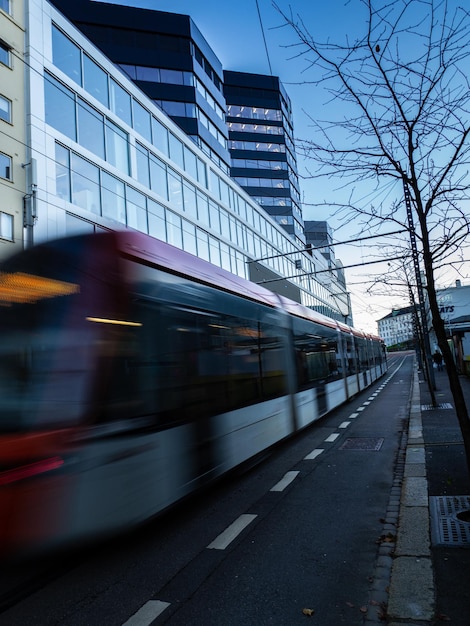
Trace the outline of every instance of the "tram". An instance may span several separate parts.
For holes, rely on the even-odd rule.
[[[158,240],[136,232],[126,231],[69,237],[32,247],[0,264],[0,554],[29,555],[120,532],[157,515],[187,495],[309,425],[374,382],[387,368],[383,341],[331,319]]]

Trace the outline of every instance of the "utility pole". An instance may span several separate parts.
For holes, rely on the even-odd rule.
[[[437,406],[434,390],[436,389],[433,367],[427,323],[427,318],[425,306],[423,286],[419,264],[419,260],[413,218],[411,200],[411,195],[405,177],[403,177],[404,196],[409,230],[411,249],[414,268],[416,281],[418,300],[418,306],[420,314],[423,340],[423,353],[424,368],[433,406]]]

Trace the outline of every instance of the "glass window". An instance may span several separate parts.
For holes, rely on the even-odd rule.
[[[11,11],[10,0],[0,0],[0,9],[1,9],[7,13],[10,14]]]
[[[12,180],[12,161],[11,157],[7,156],[6,154],[0,153],[0,177],[5,179]]]
[[[151,141],[151,118],[150,114],[140,103],[133,99],[133,126],[136,131],[143,137],[149,141]]]
[[[139,182],[147,187],[150,187],[149,168],[149,153],[147,149],[136,141],[136,155],[137,175],[136,177]]]
[[[111,110],[130,126],[132,125],[131,108],[131,95],[110,77],[110,106]]]
[[[0,238],[8,240],[13,242],[13,215],[8,214],[0,211]]]
[[[197,157],[197,179],[203,186],[207,187],[207,176],[206,167],[205,163],[201,159]]]
[[[160,71],[158,68],[141,66],[135,66],[135,78],[138,80],[152,82],[160,82]]]
[[[215,265],[221,268],[220,247],[219,240],[209,235],[209,248],[210,262]]]
[[[228,270],[226,271],[231,271],[230,249],[228,245],[222,242],[220,242],[221,264],[222,268]]]
[[[70,214],[66,212],[66,221],[65,226],[66,230],[66,234],[71,236],[76,235],[88,233],[94,233],[95,229],[94,224],[78,217]]]
[[[183,244],[183,249],[190,254],[197,255],[196,235],[196,231],[195,226],[186,220],[183,219],[182,222]]]
[[[72,176],[72,202],[82,208],[99,215],[100,211],[99,169],[88,161],[73,153],[71,154]]]
[[[165,207],[154,201],[149,198],[147,199],[148,211],[148,220],[149,234],[163,241],[167,241],[166,228]]]
[[[63,33],[59,29],[53,25],[52,28],[52,50],[53,62],[56,67],[62,71],[73,80],[80,85],[82,85],[81,60],[81,50]]]
[[[124,183],[108,173],[102,170],[101,182],[102,215],[122,223],[126,224],[125,188]]]
[[[127,186],[126,191],[127,201],[126,205],[127,209],[127,225],[130,227],[143,232],[148,233],[146,203],[146,196],[131,187]]]
[[[166,127],[159,121],[156,118],[152,117],[152,141],[153,145],[157,148],[164,154],[168,156],[169,155],[168,136],[168,131]]]
[[[208,234],[204,231],[198,228],[197,228],[196,232],[197,242],[197,256],[207,261],[211,260],[210,259]]]
[[[172,161],[184,170],[183,150],[183,146],[182,142],[178,139],[171,133],[169,133],[169,155]]]
[[[3,120],[11,123],[11,101],[8,99],[0,95],[0,119],[4,119]]]
[[[70,174],[70,154],[68,150],[59,144],[56,143],[55,148],[56,172],[56,195],[61,198],[67,201],[71,201]]]
[[[154,156],[155,155],[150,154],[150,188],[166,200],[168,200],[168,187],[166,165]]]
[[[45,122],[57,130],[75,141],[76,141],[75,101],[73,92],[54,79],[51,75],[45,74]]]
[[[106,160],[111,164],[126,174],[129,174],[129,161],[128,138],[128,134],[109,120],[106,120],[105,130],[106,142]]]
[[[220,221],[219,208],[215,203],[211,202],[210,203],[210,225],[212,229],[219,233],[220,233]]]
[[[181,218],[177,215],[171,211],[166,211],[167,223],[167,242],[181,249],[182,247],[182,237]]]
[[[168,173],[169,189],[169,199],[175,208],[183,209],[182,183],[181,177],[171,170],[170,169]]]
[[[104,117],[97,111],[91,107],[85,102],[79,98],[78,103],[78,143],[104,160],[105,156],[104,141]]]
[[[197,180],[197,158],[195,154],[191,150],[185,146],[183,146],[184,152],[184,164],[186,173],[193,177],[193,178]]]
[[[84,87],[90,94],[107,107],[109,103],[108,96],[108,74],[102,69],[91,59],[85,54],[83,58],[84,80]]]
[[[197,191],[197,203],[198,217],[199,221],[207,225],[210,225],[209,214],[209,202],[207,196]]]
[[[9,67],[11,67],[11,65],[10,48],[6,45],[0,41],[0,63],[3,63],[3,65],[7,65]]]
[[[193,218],[197,220],[197,213],[196,192],[195,188],[191,185],[183,183],[184,208],[184,211]]]

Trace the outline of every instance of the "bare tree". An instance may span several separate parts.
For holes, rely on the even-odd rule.
[[[374,205],[354,201],[352,193],[344,202],[336,202],[338,213],[350,221],[353,214],[369,231],[389,221],[398,224],[414,236],[421,269],[424,273],[429,307],[438,344],[444,358],[465,447],[468,467],[470,474],[470,422],[457,370],[446,337],[444,323],[440,315],[435,284],[436,273],[445,263],[461,261],[469,244],[470,134],[470,13],[450,0],[359,0],[357,20],[364,18],[362,32],[354,41],[336,42],[319,40],[313,36],[299,15],[275,5],[282,16],[284,25],[295,33],[294,56],[305,58],[309,89],[319,88],[329,93],[329,120],[318,120],[311,113],[312,139],[299,141],[299,150],[312,159],[314,176],[340,179],[342,188],[357,188],[359,183],[384,192]],[[409,209],[407,214],[404,189],[408,192]],[[334,110],[341,111],[334,120]]]

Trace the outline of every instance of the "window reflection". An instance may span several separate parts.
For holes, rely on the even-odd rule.
[[[91,59],[87,55],[83,55],[84,73],[84,86],[87,91],[105,106],[108,107],[109,102],[108,95],[108,75]]]
[[[81,63],[81,50],[61,31],[54,25],[52,27],[52,48],[53,64],[78,84],[82,86]]]
[[[99,176],[99,169],[88,161],[73,153],[71,154],[72,181],[72,201],[80,207],[99,215],[100,211]]]

